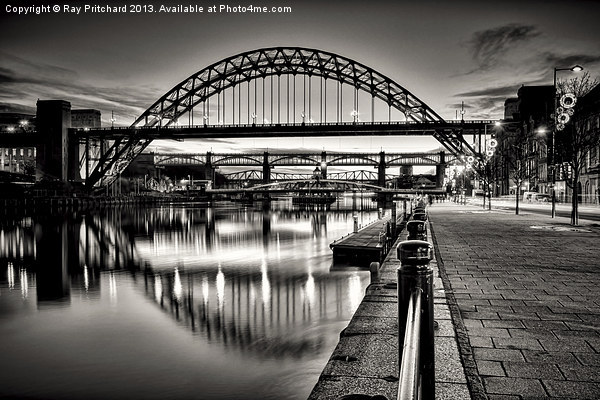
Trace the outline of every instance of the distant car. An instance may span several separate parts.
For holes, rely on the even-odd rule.
[[[534,200],[538,202],[547,202],[551,201],[551,196],[547,194],[535,194],[534,196]]]

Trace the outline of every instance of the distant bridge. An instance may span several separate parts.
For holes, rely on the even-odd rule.
[[[251,179],[256,182],[259,178],[264,183],[268,183],[273,180],[308,179],[315,175],[285,174],[272,171],[276,167],[288,167],[301,166],[313,168],[321,179],[334,179],[328,171],[328,167],[334,166],[369,166],[375,168],[377,172],[364,171],[360,173],[353,171],[337,174],[336,178],[349,181],[356,181],[369,182],[384,188],[392,178],[385,174],[387,168],[396,166],[401,167],[417,165],[430,166],[436,166],[436,173],[437,179],[441,184],[446,164],[457,159],[453,156],[447,161],[445,151],[430,153],[388,153],[384,152],[374,153],[333,153],[324,151],[317,153],[226,153],[222,154],[208,152],[204,154],[189,153],[169,154],[154,153],[154,165],[159,166],[186,166],[195,165],[204,166],[206,177],[211,177],[213,169],[220,167],[260,167],[263,171],[247,171],[246,176],[240,175],[228,175],[232,179]]]

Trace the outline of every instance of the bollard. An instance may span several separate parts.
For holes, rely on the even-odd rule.
[[[378,262],[371,262],[369,267],[370,271],[371,284],[379,281],[379,273],[380,263]]]
[[[435,399],[434,327],[433,314],[433,269],[429,264],[433,257],[433,247],[429,242],[418,240],[408,240],[400,243],[397,250],[397,254],[401,264],[397,271],[398,287],[398,302],[399,372],[399,390],[398,399],[416,398],[414,392],[420,385],[423,399]],[[408,355],[415,346],[418,350],[417,363]],[[415,329],[407,333],[407,318],[410,314],[411,318],[410,327]],[[420,305],[420,310],[409,310],[409,305],[414,308],[415,304]],[[416,326],[413,326],[415,315],[418,316]],[[406,347],[407,358],[403,359]]]
[[[424,212],[415,212],[412,216],[413,221],[414,220],[425,221],[427,220],[427,214]]]
[[[427,240],[427,227],[425,221],[419,220],[412,220],[408,221],[406,226],[408,233],[407,240]]]
[[[353,231],[354,233],[358,232],[358,216],[356,215],[353,216],[354,222],[354,226]]]

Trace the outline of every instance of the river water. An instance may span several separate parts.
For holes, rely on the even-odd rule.
[[[289,202],[273,203],[269,210],[228,204],[206,207],[174,205],[151,208],[120,207],[85,213],[67,213],[30,216],[4,214],[0,222],[0,396],[34,399],[306,399],[337,343],[340,331],[345,327],[362,299],[369,277],[368,271],[332,266],[331,242],[352,231],[355,214],[361,226],[378,218],[371,204],[358,211],[343,203],[334,204],[329,211],[294,209]]]

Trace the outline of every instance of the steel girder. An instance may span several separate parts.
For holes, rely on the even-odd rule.
[[[316,153],[300,153],[296,154],[290,153],[269,153],[267,158],[269,166],[273,167],[280,166],[316,166],[323,162],[330,166],[377,166],[380,162],[380,153],[337,153],[320,152]],[[408,165],[437,165],[441,163],[441,157],[439,152],[431,153],[384,153],[384,159],[386,167]],[[212,167],[235,166],[256,166],[263,165],[264,159],[264,153],[210,153]],[[207,161],[207,154],[189,153],[175,153],[171,154],[155,154],[155,160],[156,165],[205,165]]]

